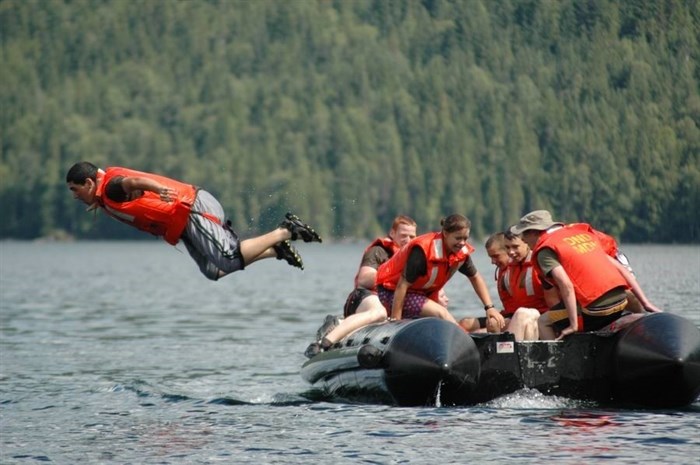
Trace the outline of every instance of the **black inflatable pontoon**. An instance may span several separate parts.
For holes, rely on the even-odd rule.
[[[362,328],[330,349],[315,356],[302,366],[302,378],[323,391],[324,397],[346,401],[390,404],[404,406],[433,405],[467,405],[487,401],[525,387],[536,389],[544,393],[625,406],[672,408],[686,406],[694,402],[700,393],[700,330],[690,321],[674,314],[660,313],[643,316],[617,332],[576,333],[560,341],[515,342],[512,334],[467,334],[454,324],[432,318],[385,323]]]

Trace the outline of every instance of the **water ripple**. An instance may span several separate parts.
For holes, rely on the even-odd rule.
[[[601,462],[620,464],[696,464],[700,453],[700,402],[681,410],[622,410],[524,390],[472,407],[435,406],[412,408],[327,402],[322,393],[307,386],[299,377],[303,351],[325,314],[340,312],[364,245],[300,245],[307,269],[299,274],[273,259],[213,284],[202,278],[187,256],[156,242],[131,243],[89,242],[69,244],[0,243],[2,261],[16,266],[0,266],[0,463],[54,462],[59,463],[205,464],[220,463],[332,463],[336,464],[463,463],[575,464]],[[651,299],[663,306],[685,314],[700,326],[699,247],[624,247]],[[448,289],[456,316],[484,313],[463,279]],[[109,269],[84,269],[86,256],[110,264]],[[491,270],[485,254],[476,253],[477,268]],[[167,278],[152,271],[157,269],[169,269]],[[134,261],[145,263],[143,269],[133,270]]]

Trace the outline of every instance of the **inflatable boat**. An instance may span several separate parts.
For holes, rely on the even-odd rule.
[[[545,393],[624,407],[675,408],[691,405],[700,396],[700,331],[691,321],[671,313],[658,313],[642,316],[629,315],[634,321],[619,329],[573,334],[561,341],[516,342],[512,334],[468,334],[454,324],[434,318],[388,322],[363,328],[305,362],[301,370],[302,378],[321,391],[322,396],[331,400],[404,406],[439,405],[469,405],[484,402],[526,387]]]

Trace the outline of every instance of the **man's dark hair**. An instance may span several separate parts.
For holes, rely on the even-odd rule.
[[[84,185],[88,178],[96,182],[96,180],[98,169],[95,165],[89,162],[83,161],[75,164],[70,168],[66,176],[66,183],[71,182],[75,184]]]

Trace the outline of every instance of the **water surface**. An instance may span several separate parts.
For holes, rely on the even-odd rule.
[[[206,464],[211,463],[505,463],[640,463],[697,464],[700,456],[700,402],[679,410],[618,410],[525,390],[473,407],[434,407],[410,408],[316,402],[299,374],[304,349],[327,313],[340,313],[365,244],[300,244],[307,270],[302,272],[272,259],[213,283],[202,277],[186,252],[153,240],[144,242],[0,243],[0,462],[4,464],[45,462],[60,463]],[[686,316],[700,327],[700,246],[624,246],[647,295],[661,308]],[[459,274],[447,285],[451,309],[457,317],[484,313],[467,280]],[[493,270],[481,247],[477,247],[476,263],[492,289]]]

